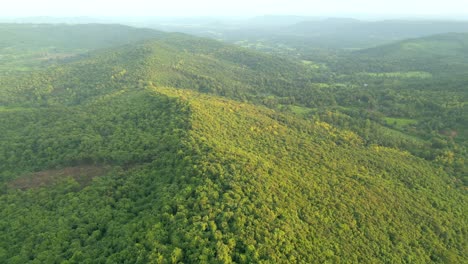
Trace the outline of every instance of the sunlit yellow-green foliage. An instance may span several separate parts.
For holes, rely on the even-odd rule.
[[[464,94],[454,85],[445,97],[433,87],[408,92],[414,78],[391,76],[358,80],[355,74],[322,72],[297,62],[180,34],[162,34],[155,40],[91,53],[81,59],[28,74],[15,72],[0,79],[0,263],[431,263],[466,263],[468,211],[466,190],[456,177],[465,172],[463,140],[450,138],[450,132],[464,125],[451,126],[464,119]],[[24,178],[37,178],[86,166],[106,168],[89,183],[75,179],[80,175],[67,175],[44,186],[30,184],[20,190],[15,183]],[[383,89],[373,90],[381,80]]]
[[[179,89],[150,86],[139,92],[120,92],[97,101],[98,116],[76,117],[72,123],[84,122],[91,128],[92,119],[106,116],[111,120],[122,120],[121,126],[126,132],[121,135],[115,127],[107,144],[100,146],[98,140],[79,152],[89,155],[88,162],[113,164],[113,170],[83,189],[72,179],[57,183],[55,187],[17,191],[8,189],[0,198],[2,215],[9,216],[0,223],[2,230],[11,230],[1,234],[2,261],[22,263],[32,260],[43,262],[68,260],[72,263],[83,262],[202,262],[241,263],[264,262],[394,262],[461,262],[464,258],[463,248],[466,243],[466,198],[452,184],[449,177],[425,161],[398,150],[379,146],[365,146],[359,136],[349,131],[343,131],[321,121],[312,122],[265,108]],[[58,140],[54,152],[73,155],[67,144]],[[138,144],[143,144],[142,154],[149,158],[132,159]],[[62,135],[59,122],[50,126],[49,134]],[[155,129],[144,144],[145,124],[151,124],[147,129]],[[104,132],[81,131],[81,137],[97,136]],[[59,156],[47,156],[62,165],[68,164]],[[115,156],[114,144],[120,144],[122,156]],[[101,147],[101,156],[92,151]],[[37,166],[50,166],[37,160]],[[37,123],[35,130],[45,130]],[[111,144],[113,136],[119,140]]]
[[[376,146],[364,146],[361,139],[351,132],[340,131],[323,122],[309,122],[296,119],[288,115],[279,115],[271,110],[179,90],[155,88],[160,92],[189,101],[193,115],[191,136],[209,146],[210,152],[197,168],[204,175],[208,176],[202,189],[197,192],[200,197],[199,210],[216,224],[217,240],[224,244],[234,261],[301,262],[305,263],[316,262],[407,262],[456,261],[458,250],[463,251],[463,246],[456,250],[446,248],[448,240],[441,238],[449,234],[445,224],[459,218],[460,222],[452,224],[455,230],[450,236],[466,232],[463,219],[465,199],[460,192],[451,198],[459,197],[463,201],[460,205],[454,200],[448,204],[440,204],[452,187],[443,173],[433,168],[424,161],[397,150]],[[454,244],[465,244],[464,238],[459,237]],[[439,205],[448,209],[441,214]],[[439,241],[429,248],[422,246],[431,244]],[[236,247],[228,246],[235,242]]]

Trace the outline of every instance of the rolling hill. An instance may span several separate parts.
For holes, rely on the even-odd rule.
[[[439,34],[456,33],[468,33],[468,23],[465,21],[442,21],[420,20],[409,21],[401,20],[366,21],[348,18],[329,18],[325,19],[299,22],[295,24],[282,27],[276,29],[272,28],[268,31],[258,34],[260,38],[255,38],[255,32],[249,35],[249,39],[254,42],[259,41],[266,42],[273,46],[279,46],[281,44],[295,50],[298,53],[311,55],[318,50],[322,49],[327,50],[333,49],[338,50],[350,50],[365,49],[411,38],[420,38]],[[233,38],[237,35],[232,34]]]
[[[4,49],[13,48],[15,49],[25,47],[27,48],[36,47],[46,48],[51,46],[60,49],[86,49],[90,50],[121,45],[145,39],[155,38],[163,34],[155,30],[145,29],[141,29],[120,25],[91,24],[77,25],[58,24],[54,25],[48,24],[0,24],[0,34],[3,36],[0,42],[0,48]]]
[[[337,43],[344,42],[354,48],[368,46],[371,42],[374,45],[386,43],[410,38],[414,38],[446,33],[468,33],[468,23],[464,21],[443,21],[417,20],[413,21],[397,20],[371,21],[362,21],[354,19],[331,18],[321,21],[310,21],[300,22],[287,28],[289,34],[302,36],[307,39],[308,38],[315,39],[319,42],[326,40],[330,43]],[[331,41],[334,37],[336,41]]]
[[[256,100],[256,96],[272,95],[283,96],[292,92],[287,90],[292,89],[296,94],[307,86],[310,70],[304,67],[301,63],[256,52],[211,40],[191,37],[181,34],[167,34],[154,40],[108,50],[96,51],[79,60],[66,64],[60,64],[43,72],[10,74],[0,80],[2,99],[2,103],[7,104],[14,102],[29,102],[35,104],[52,104],[56,101],[74,104],[93,96],[106,93],[126,83],[133,85],[139,81],[144,83],[150,81],[158,85],[168,85],[176,87],[193,89],[242,99]]]
[[[336,263],[358,262],[363,263],[461,263],[467,260],[467,205],[466,190],[458,182],[453,171],[433,161],[416,156],[397,145],[390,147],[368,138],[360,131],[376,126],[376,121],[358,131],[337,124],[350,108],[338,112],[329,106],[331,92],[355,88],[350,81],[348,88],[329,83],[331,77],[302,63],[182,34],[160,34],[154,39],[93,52],[80,58],[28,74],[14,73],[0,79],[0,212],[0,262],[11,263],[299,263],[329,262]],[[287,107],[304,107],[304,112],[324,110],[324,115],[298,115]],[[354,117],[359,122],[371,122],[368,117]]]
[[[450,33],[414,39],[410,39],[378,47],[356,51],[356,57],[378,60],[383,63],[400,67],[400,69],[409,71],[418,69],[427,71],[433,74],[446,75],[446,71],[455,72],[466,72],[468,62],[468,33]],[[368,61],[364,63],[370,64]]]
[[[467,33],[450,33],[414,39],[410,39],[368,49],[351,52],[336,59],[330,59],[327,66],[330,67],[330,71],[340,74],[338,82],[353,83],[357,86],[351,90],[356,93],[358,89],[364,94],[374,94],[375,104],[385,116],[418,119],[420,123],[419,129],[427,129],[432,126],[434,131],[439,132],[447,130],[459,131],[458,141],[465,145],[467,137],[466,119],[468,94],[466,84],[468,80],[466,73],[468,69],[467,45],[468,37]],[[397,102],[393,101],[398,97]]]
[[[0,69],[0,73],[15,71],[29,71],[33,69],[41,68],[60,61],[69,60],[83,55],[90,51],[100,49],[114,47],[142,40],[155,38],[161,35],[161,32],[147,29],[138,29],[120,25],[87,24],[83,25],[76,25],[58,24],[54,25],[46,24],[0,24]]]
[[[154,25],[154,27],[171,31],[180,32],[221,40],[232,43],[236,43],[248,47],[252,47],[259,50],[285,54],[298,57],[309,56],[316,56],[316,52],[323,52],[364,49],[387,44],[411,38],[420,38],[439,34],[456,33],[468,33],[468,22],[453,20],[386,20],[372,21],[349,18],[332,17],[328,18],[312,17],[278,16],[257,17],[243,21],[229,21],[200,24],[196,23],[182,23],[168,26],[163,23]]]

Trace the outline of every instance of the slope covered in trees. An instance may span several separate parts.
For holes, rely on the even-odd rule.
[[[260,107],[175,89],[148,87],[146,91],[125,92],[86,107],[93,114],[79,115],[69,124],[50,116],[51,120],[46,129],[39,124],[30,130],[43,132],[19,138],[39,141],[54,134],[53,156],[28,150],[33,156],[20,155],[39,169],[88,163],[112,165],[113,171],[95,179],[89,186],[80,186],[74,178],[66,177],[52,186],[24,191],[5,189],[2,198],[2,236],[3,260],[18,264],[30,261],[49,262],[68,260],[73,263],[86,261],[111,262],[193,262],[202,261],[250,263],[266,261],[270,262],[351,261],[369,262],[430,261],[462,261],[465,236],[466,197],[453,184],[448,176],[425,161],[400,151],[374,145],[365,146],[359,136],[349,131],[339,130],[323,122],[310,122]],[[89,131],[78,132],[77,139],[62,130],[84,125]],[[22,147],[16,142],[17,152],[26,151],[32,145],[26,141]],[[106,132],[97,130],[94,126],[109,129],[111,134],[104,138]],[[43,122],[48,118],[36,117]],[[78,146],[69,145],[76,140]]]
[[[416,262],[462,263],[466,261],[467,227],[466,191],[455,178],[463,167],[464,153],[452,153],[451,164],[421,158],[422,154],[408,149],[443,152],[464,145],[453,141],[428,143],[429,139],[383,125],[380,114],[396,105],[381,103],[379,96],[374,108],[370,107],[371,83],[364,90],[357,80],[345,79],[354,75],[333,76],[330,71],[204,39],[178,34],[162,34],[158,39],[90,53],[85,57],[29,74],[12,73],[0,80],[0,214],[0,262],[13,263],[198,263],[302,263],[325,262],[401,263]]]
[[[320,45],[324,47],[353,48],[363,48],[380,45],[390,42],[411,38],[423,37],[437,34],[457,32],[468,33],[468,23],[464,21],[413,20],[415,21],[406,20],[363,21],[352,19],[332,18],[322,21],[310,21],[300,22],[287,28],[289,34],[301,36],[304,40],[317,43],[314,45]]]
[[[129,83],[152,81],[154,84],[193,89],[240,99],[257,101],[269,95],[274,95],[280,97],[290,94],[297,95],[306,87],[310,71],[300,63],[281,58],[255,52],[211,40],[191,37],[180,34],[167,34],[158,39],[133,45],[129,45],[110,50],[97,51],[82,59],[68,64],[60,64],[43,72],[39,71],[31,74],[15,73],[0,79],[2,98],[2,103],[10,105],[15,103],[36,105],[75,104]]]
[[[414,39],[410,39],[377,47],[357,51],[353,53],[353,59],[363,67],[368,67],[368,71],[396,71],[394,70],[409,71],[420,70],[430,72],[433,74],[446,75],[451,72],[465,72],[467,67],[468,37],[468,33],[450,33]]]
[[[65,60],[71,60],[93,50],[118,46],[146,39],[154,39],[163,33],[154,30],[144,29],[139,29],[118,25],[101,25],[97,24],[75,25],[71,25],[59,24],[55,25],[43,24],[0,24],[0,77],[4,72],[19,71],[29,71],[41,67]]]
[[[466,73],[468,66],[466,56],[466,34],[451,33],[415,39],[411,39],[369,49],[354,51],[339,50],[298,55],[305,66],[309,67],[315,76],[304,92],[298,93],[292,107],[282,104],[278,98],[268,98],[267,104],[282,107],[304,115],[321,118],[338,126],[355,131],[369,142],[407,150],[416,155],[445,165],[445,169],[453,171],[462,179],[465,185],[467,181],[466,149],[468,136],[466,103],[468,96],[466,84],[468,81]]]

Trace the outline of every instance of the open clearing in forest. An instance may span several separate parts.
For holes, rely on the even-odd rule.
[[[105,174],[109,171],[110,167],[100,166],[94,166],[88,165],[84,166],[68,167],[60,169],[54,169],[37,172],[24,175],[16,179],[11,181],[8,185],[9,188],[14,189],[18,189],[25,190],[29,189],[34,188],[44,187],[53,185],[65,179],[70,177],[77,181],[82,187],[90,183],[94,177],[106,175]]]

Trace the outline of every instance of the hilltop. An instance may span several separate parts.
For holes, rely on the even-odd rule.
[[[23,262],[27,260],[80,262],[90,260],[97,261],[168,262],[176,260],[185,262],[208,261],[249,263],[267,261],[281,262],[342,261],[372,262],[386,260],[459,261],[463,259],[463,232],[466,198],[453,184],[450,177],[426,161],[397,150],[374,145],[366,147],[359,136],[349,131],[343,131],[320,121],[312,122],[281,114],[266,108],[182,90],[149,86],[142,91],[122,91],[83,108],[70,109],[68,115],[54,118],[52,109],[40,116],[28,115],[31,120],[43,121],[36,125],[29,123],[27,131],[36,132],[18,137],[24,143],[14,142],[19,158],[34,162],[38,171],[54,165],[64,169],[63,178],[48,186],[19,191],[8,189],[2,196],[3,229],[12,231],[2,233],[3,260]],[[67,167],[82,164],[114,167],[85,185],[66,173]],[[30,221],[22,221],[21,234],[16,229],[17,217],[26,217]],[[55,139],[51,149],[45,139],[52,135]],[[22,112],[16,112],[16,118],[23,116]],[[23,122],[18,131],[25,131]],[[36,149],[28,149],[37,142]],[[418,237],[418,245],[412,242]]]
[[[368,47],[369,44],[374,45],[384,44],[392,41],[396,41],[411,38],[415,38],[447,33],[468,33],[468,22],[462,21],[456,21],[406,20],[360,21],[362,20],[339,18],[330,18],[322,21],[304,21],[288,27],[288,34],[295,35],[299,35],[307,39],[314,39],[320,43],[333,45],[343,42],[342,45],[349,45],[348,48]]]
[[[163,34],[155,30],[145,29],[138,29],[126,26],[118,25],[89,24],[79,25],[55,24],[56,25],[44,24],[0,24],[0,77],[4,72],[21,71],[29,71],[48,66],[55,63],[75,59],[81,57],[91,51],[101,49],[120,46],[125,44],[132,43],[142,40],[157,38]]]
[[[392,262],[419,262],[460,263],[465,261],[467,209],[466,190],[457,173],[463,173],[464,145],[441,135],[412,134],[410,129],[425,112],[402,108],[400,103],[405,100],[441,114],[449,114],[432,105],[444,104],[428,93],[417,102],[411,97],[388,97],[388,86],[383,87],[386,94],[370,90],[377,86],[370,82],[366,88],[353,79],[354,73],[332,75],[329,68],[257,52],[211,40],[180,34],[158,33],[157,37],[106,49],[90,51],[87,55],[26,74],[13,72],[0,79],[0,200],[0,262],[16,263],[55,262],[84,263],[231,263]],[[396,118],[391,113],[414,114],[407,124],[385,125],[387,118]],[[382,78],[358,72],[365,81]],[[395,79],[422,79],[403,76]],[[453,120],[443,120],[448,127]],[[428,151],[437,157],[424,156]]]

